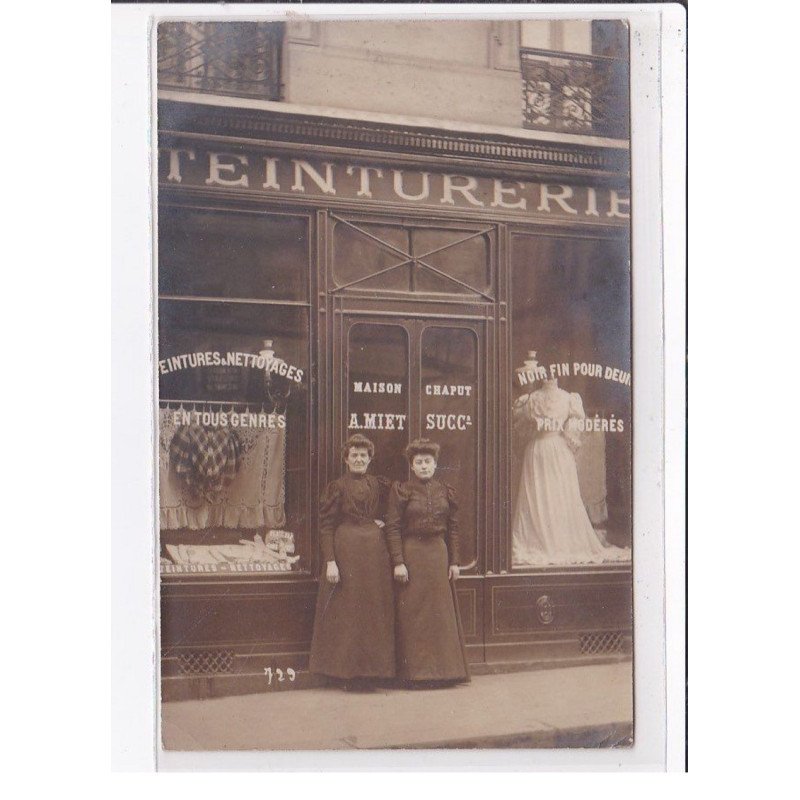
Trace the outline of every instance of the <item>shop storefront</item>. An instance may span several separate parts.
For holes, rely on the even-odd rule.
[[[371,471],[397,481],[409,477],[403,451],[409,440],[422,435],[442,445],[438,476],[458,490],[462,533],[459,602],[469,659],[476,665],[569,663],[630,656],[632,610],[631,529],[630,208],[628,151],[615,141],[572,137],[498,136],[303,115],[275,108],[220,107],[166,92],[159,103],[158,334],[162,678],[165,699],[261,690],[305,682],[320,564],[317,511],[320,491],[341,472],[340,446],[351,433],[365,433],[377,447]],[[534,497],[527,447],[534,433],[517,412],[545,376],[569,394],[569,409],[555,425],[573,440],[581,503],[591,521],[590,546],[576,538],[570,550],[526,539],[532,514],[563,516],[568,500]]]

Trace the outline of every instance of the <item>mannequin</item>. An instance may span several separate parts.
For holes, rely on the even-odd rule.
[[[579,564],[629,560],[631,551],[607,545],[592,526],[581,498],[574,452],[580,446],[580,421],[586,418],[580,394],[568,392],[558,386],[557,378],[546,376],[541,383],[541,387],[519,397],[515,402],[512,410],[515,432],[527,441],[524,454],[512,530],[512,557],[514,566],[561,564]],[[527,374],[539,371],[531,352],[524,368]]]

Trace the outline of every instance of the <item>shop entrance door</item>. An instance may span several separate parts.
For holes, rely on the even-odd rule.
[[[342,442],[350,435],[361,432],[373,441],[377,451],[370,471],[394,480],[405,480],[411,475],[403,451],[410,440],[421,436],[437,442],[442,447],[436,477],[456,488],[459,503],[461,564],[466,574],[482,568],[486,524],[487,487],[485,396],[485,319],[457,319],[420,315],[378,314],[344,310],[337,359],[338,390],[337,439]]]
[[[484,608],[482,575],[486,570],[487,506],[491,507],[493,487],[487,457],[491,445],[487,433],[486,385],[488,372],[487,321],[473,313],[448,318],[415,314],[401,315],[342,310],[335,354],[334,441],[341,442],[354,433],[362,433],[375,443],[375,456],[370,471],[394,480],[407,480],[411,473],[403,452],[410,440],[423,436],[442,446],[435,477],[455,487],[459,508],[461,578],[456,587],[469,661],[485,662]]]
[[[349,435],[362,432],[377,446],[372,471],[394,480],[406,480],[411,474],[403,451],[410,440],[421,436],[435,441],[442,447],[436,477],[456,488],[459,505],[461,575],[457,591],[469,657],[475,661],[485,661],[483,577],[497,560],[498,453],[498,375],[491,367],[504,357],[499,330],[504,311],[497,302],[497,227],[464,220],[425,220],[420,218],[358,217],[330,214],[326,251],[328,267],[320,273],[328,300],[321,326],[332,347],[322,346],[331,394],[330,412],[320,424],[331,424],[329,475],[339,474],[338,449]]]

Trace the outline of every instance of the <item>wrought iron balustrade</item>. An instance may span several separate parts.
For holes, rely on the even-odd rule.
[[[157,75],[158,87],[275,100],[282,100],[281,66],[281,52],[285,22],[202,22],[164,21],[159,24],[157,40]]]
[[[523,89],[523,127],[530,129],[563,131],[627,139],[629,132],[627,96],[628,92],[628,73],[627,62],[617,58],[557,52],[532,48],[520,48]]]

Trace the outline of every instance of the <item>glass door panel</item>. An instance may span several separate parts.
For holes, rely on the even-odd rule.
[[[432,325],[423,328],[420,339],[420,379],[421,435],[438,443],[442,447],[437,470],[437,477],[455,488],[458,494],[461,535],[461,564],[471,563],[477,556],[477,534],[481,493],[478,464],[480,431],[478,396],[479,387],[477,333],[469,328]]]
[[[374,443],[376,450],[370,469],[371,474],[384,476],[392,480],[405,480],[408,475],[404,451],[409,439],[409,333],[402,325],[358,322],[349,328],[347,355],[348,361],[346,393],[346,436],[358,433],[365,435]]]

